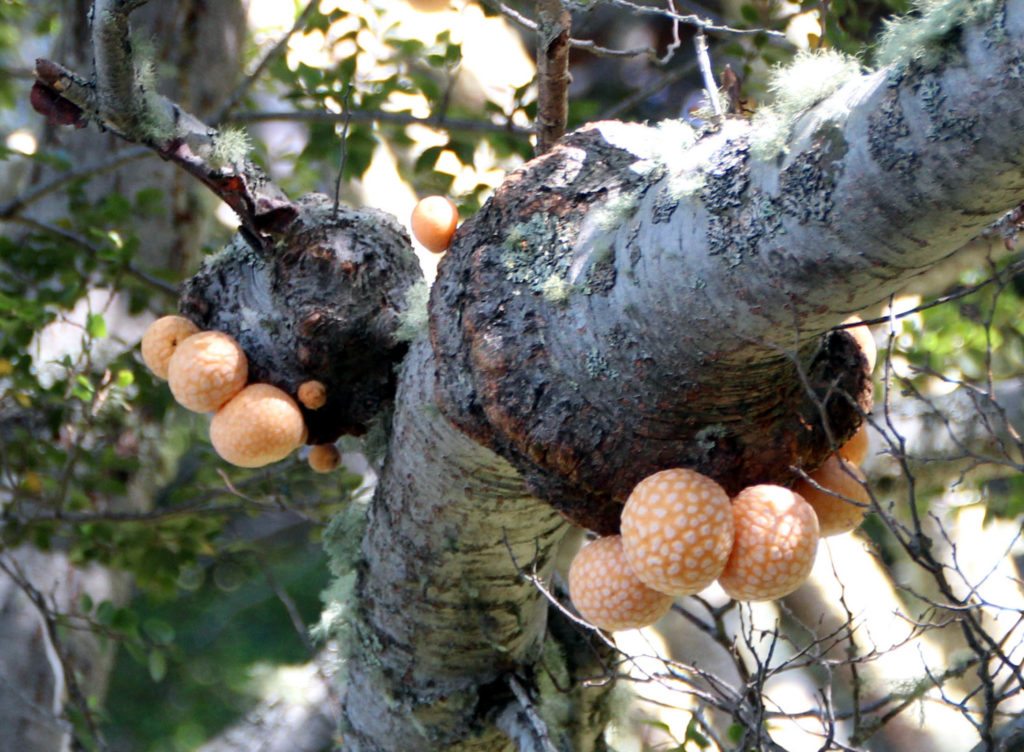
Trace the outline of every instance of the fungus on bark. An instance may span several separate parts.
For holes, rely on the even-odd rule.
[[[328,473],[333,471],[340,465],[341,457],[340,452],[336,446],[332,444],[324,444],[311,447],[307,457],[307,461],[311,469],[318,473]]]
[[[305,432],[302,414],[297,404],[282,390],[267,384],[253,384],[246,387],[217,411],[210,423],[210,438],[215,450],[225,461],[240,467],[252,468],[259,467],[281,460],[301,445]]]
[[[682,596],[699,592],[716,581],[724,568],[733,544],[733,522],[729,498],[720,485],[703,475],[687,469],[669,469],[650,476],[639,483],[629,497],[622,514],[622,539],[625,555],[635,575],[649,587],[667,594]]]
[[[580,615],[597,627],[611,631],[644,627],[654,623],[668,611],[673,601],[672,597],[648,587],[633,572],[625,557],[621,537],[616,535],[599,538],[587,544],[578,552],[571,565],[569,573],[570,598]]]
[[[757,601],[778,599],[792,592],[806,580],[813,566],[819,538],[818,521],[812,508],[800,495],[779,486],[764,484],[746,488],[732,500],[735,534],[733,549],[719,582],[727,594],[736,600]]]
[[[319,409],[325,405],[327,401],[327,395],[326,388],[320,381],[312,380],[303,383],[299,386],[297,394],[298,400],[303,406],[310,410],[315,410]]]
[[[862,521],[870,502],[870,497],[864,485],[865,477],[855,465],[833,455],[816,471],[809,474],[810,481],[801,478],[794,490],[802,496],[813,508],[819,521],[820,536],[825,537],[841,534],[855,529]]]
[[[419,201],[412,212],[410,224],[414,236],[426,249],[434,253],[443,253],[448,247],[455,232],[458,221],[458,209],[451,200],[443,196],[429,196]]]
[[[181,316],[172,315],[159,318],[150,325],[144,334],[140,345],[141,355],[145,364],[154,375],[163,380],[167,379],[170,359],[181,342],[200,331],[192,321]]]
[[[179,344],[170,358],[168,368],[168,383],[175,400],[184,407],[195,412],[214,412],[242,390],[248,379],[248,362],[245,352],[234,338],[222,331],[206,331],[192,335]]]

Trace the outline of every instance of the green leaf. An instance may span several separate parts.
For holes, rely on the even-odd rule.
[[[107,337],[108,331],[104,317],[100,314],[89,314],[87,321],[86,328],[89,336],[95,339],[102,339]]]
[[[727,731],[727,737],[730,742],[737,743],[744,737],[744,728],[741,724],[735,724],[730,725]]]
[[[97,606],[95,617],[97,622],[101,625],[106,626],[110,626],[116,614],[116,609],[112,602],[105,600]]]
[[[691,717],[686,729],[685,736],[685,742],[693,741],[699,749],[707,749],[711,743],[709,739],[702,734],[698,729],[697,722],[695,717]]]
[[[154,682],[161,682],[166,675],[167,669],[167,665],[166,656],[163,651],[155,650],[149,653],[148,662],[148,669],[150,676]]]
[[[145,621],[143,625],[143,629],[145,633],[154,643],[162,645],[167,645],[173,642],[175,637],[175,630],[170,624],[160,619],[150,618]]]

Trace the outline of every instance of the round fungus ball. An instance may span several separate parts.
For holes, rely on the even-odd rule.
[[[244,352],[236,340],[224,332],[208,331],[193,335],[179,344],[169,361],[168,383],[174,397],[183,407],[196,412],[213,412],[238,393],[245,386],[248,376],[248,363]]]
[[[664,593],[679,596],[697,593],[713,583],[723,571],[733,543],[733,522],[728,494],[715,481],[690,469],[668,469],[647,477],[638,484],[630,495],[622,512],[621,529],[625,554],[634,572],[648,586]]]
[[[326,388],[322,382],[315,380],[311,380],[303,383],[299,386],[297,394],[299,402],[308,409],[312,410],[316,410],[324,406],[327,400],[327,393]]]
[[[819,538],[818,522],[813,509],[801,496],[783,487],[772,485],[759,485],[745,488],[733,499],[732,508],[735,527],[735,542],[727,564],[718,581],[728,595],[736,600],[751,601],[775,600],[793,592],[806,580],[813,566]]]
[[[156,377],[167,380],[169,361],[177,348],[184,340],[198,333],[200,328],[190,320],[181,316],[172,315],[159,318],[148,327],[141,341],[141,355],[145,364]]]
[[[329,473],[336,469],[339,465],[341,460],[341,456],[340,452],[336,446],[332,444],[325,444],[312,446],[308,454],[307,461],[312,470],[318,473]]]
[[[301,412],[295,401],[284,391],[268,384],[253,384],[244,388],[215,414],[210,425],[210,438],[216,452],[226,461],[240,467],[252,468],[259,467],[281,460],[301,445],[305,428]]]
[[[845,443],[838,449],[838,453],[842,458],[855,465],[861,465],[866,457],[869,449],[869,439],[867,422],[862,422],[855,434]]]
[[[616,535],[599,538],[589,543],[578,552],[571,565],[569,573],[569,587],[571,600],[582,617],[599,628],[612,631],[644,627],[654,623],[668,611],[673,601],[672,597],[648,587],[637,578],[630,568],[624,555],[621,537]]]
[[[873,372],[876,363],[877,355],[877,347],[873,335],[868,327],[865,325],[851,328],[844,330],[853,337],[863,353],[868,363],[868,371]],[[841,324],[846,325],[854,324],[863,321],[859,316],[853,315],[844,320]]]
[[[449,199],[443,196],[429,196],[419,201],[413,211],[411,218],[412,233],[419,242],[430,251],[436,253],[442,253],[448,248],[458,222],[458,210],[454,203]]]
[[[826,537],[848,532],[859,526],[865,515],[871,498],[864,485],[864,475],[855,465],[832,456],[817,470],[809,474],[809,478],[821,489],[802,478],[794,490],[806,499],[817,515],[821,536]]]

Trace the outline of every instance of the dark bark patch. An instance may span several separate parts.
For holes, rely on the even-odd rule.
[[[607,295],[614,287],[617,274],[616,270],[614,246],[610,246],[605,250],[599,253],[592,263],[587,272],[586,281],[583,292],[589,294]]]
[[[910,179],[916,171],[920,161],[916,153],[899,147],[897,141],[911,135],[899,97],[899,92],[895,89],[889,89],[879,106],[869,117],[868,132],[868,145],[871,156],[884,169],[903,179]]]
[[[977,134],[978,119],[977,115],[966,115],[949,100],[938,77],[930,75],[920,80],[915,87],[923,107],[929,118],[927,137],[930,141],[945,141],[976,142],[979,138]]]
[[[742,207],[725,215],[710,215],[707,233],[710,255],[726,255],[730,266],[738,266],[747,258],[757,254],[761,243],[766,240],[770,240],[783,230],[781,206],[778,201],[760,192],[754,192]]]
[[[743,201],[743,196],[750,184],[749,141],[745,138],[737,138],[727,143],[710,159],[711,165],[706,171],[704,187],[701,192],[701,198],[708,211],[713,214],[721,214],[741,206]]]
[[[328,197],[315,195],[302,199],[299,216],[269,248],[254,248],[241,236],[205,262],[197,274],[185,283],[180,303],[181,312],[203,328],[228,332],[240,342],[250,362],[250,381],[274,384],[294,397],[301,383],[318,379],[327,387],[328,403],[317,411],[303,409],[311,444],[334,442],[341,434],[363,434],[374,417],[392,402],[396,381],[394,368],[408,348],[396,335],[407,306],[407,292],[422,276],[406,233],[391,216],[381,212],[341,207],[336,217]]]
[[[822,124],[815,133],[810,146],[794,158],[788,166],[781,171],[779,192],[782,197],[782,206],[786,214],[797,218],[801,225],[810,222],[826,224],[834,207],[833,192],[843,170],[843,161],[849,148],[841,128],[833,122]]]
[[[675,212],[679,205],[679,198],[672,192],[667,184],[663,184],[656,196],[652,214],[652,219],[654,224],[664,224],[670,222]]]

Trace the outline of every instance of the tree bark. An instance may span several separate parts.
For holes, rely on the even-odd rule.
[[[751,143],[758,135],[747,121],[733,120],[695,143],[682,126],[597,123],[577,132],[511,176],[472,222],[461,228],[439,272],[431,303],[432,336],[439,362],[439,399],[448,418],[523,471],[532,490],[579,523],[603,533],[618,529],[618,510],[635,482],[659,468],[681,464],[703,470],[733,491],[752,482],[792,482],[792,466],[813,469],[856,428],[871,398],[846,335],[834,335],[819,346],[821,334],[850,314],[886,299],[1019,202],[1024,182],[1014,135],[1024,122],[1020,80],[1004,74],[1020,64],[1023,7],[1011,2],[984,25],[964,30],[948,43],[946,64],[931,71],[911,63],[855,79],[794,121],[786,153],[768,161],[757,157]]]

